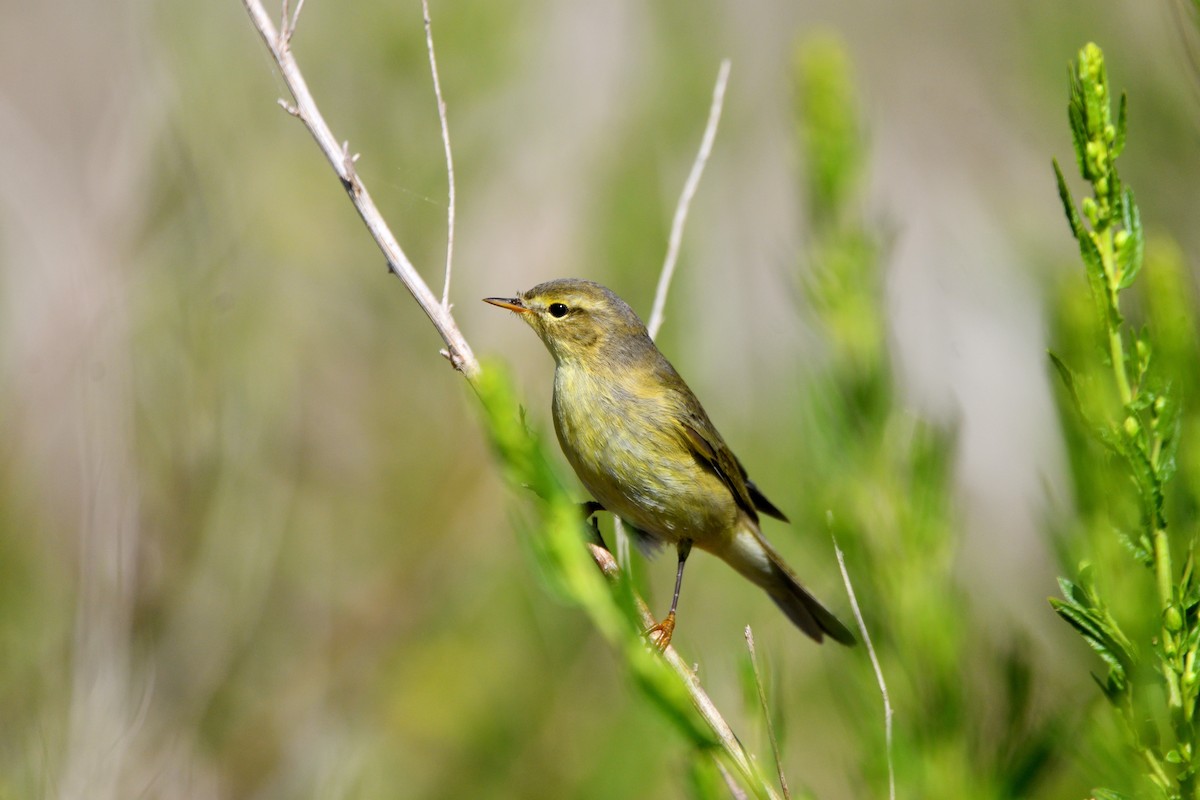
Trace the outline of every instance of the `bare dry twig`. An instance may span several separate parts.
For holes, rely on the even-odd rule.
[[[722,111],[725,92],[731,67],[730,58],[722,60],[713,92],[709,115],[702,141],[678,202],[672,223],[667,252],[656,290],[656,294],[647,327],[651,338],[655,337],[663,322],[666,298],[676,265],[684,227],[692,199],[696,191],[713,146]]]
[[[478,362],[447,306],[439,302],[415,268],[390,230],[354,167],[357,156],[350,156],[348,144],[339,144],[320,112],[290,50],[289,38],[296,25],[301,3],[297,5],[296,13],[283,17],[282,32],[277,32],[274,24],[259,0],[242,0],[251,20],[274,59],[294,100],[294,104],[281,103],[287,111],[301,120],[315,140],[341,181],[357,211],[386,258],[390,270],[397,275],[447,344],[443,355],[472,382],[479,372]]]
[[[290,40],[294,34],[295,29],[305,0],[298,0],[295,10],[289,14],[290,3],[289,0],[283,0],[282,6],[280,38],[282,43],[285,47],[290,44]]]

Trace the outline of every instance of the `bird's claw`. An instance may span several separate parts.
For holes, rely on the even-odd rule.
[[[646,631],[646,635],[657,648],[661,652],[665,651],[671,641],[675,627],[676,621],[675,611],[671,611],[663,621],[653,626]]]

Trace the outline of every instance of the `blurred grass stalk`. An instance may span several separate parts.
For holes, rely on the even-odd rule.
[[[872,634],[894,706],[893,749],[889,754],[874,670],[866,658],[856,659],[839,684],[863,755],[864,796],[886,796],[895,784],[903,797],[1027,798],[1034,784],[1049,774],[1053,716],[1030,722],[1030,663],[1019,644],[998,645],[989,629],[973,625],[970,598],[953,574],[959,527],[952,503],[954,433],[915,417],[904,405],[894,381],[885,335],[883,289],[884,238],[862,209],[861,184],[866,171],[868,151],[849,60],[838,38],[818,34],[799,44],[795,70],[798,93],[797,137],[805,170],[807,240],[805,290],[829,348],[822,376],[810,383],[807,473],[813,482],[802,493],[812,498],[806,528],[829,529],[844,546],[865,621]],[[988,737],[977,735],[989,722]]]
[[[1079,632],[1107,665],[1107,676],[1095,680],[1123,722],[1134,761],[1125,772],[1133,790],[1150,787],[1163,798],[1198,798],[1195,714],[1200,687],[1196,655],[1200,645],[1200,589],[1194,575],[1195,523],[1169,529],[1168,518],[1194,520],[1197,504],[1195,459],[1184,458],[1187,480],[1171,484],[1179,466],[1177,456],[1181,430],[1196,428],[1196,418],[1182,413],[1180,393],[1196,390],[1195,312],[1179,261],[1168,248],[1147,258],[1146,239],[1133,193],[1119,178],[1116,161],[1126,143],[1126,100],[1122,94],[1114,122],[1103,52],[1089,42],[1071,68],[1068,113],[1078,170],[1092,191],[1077,207],[1058,162],[1054,163],[1060,197],[1084,265],[1091,296],[1091,319],[1067,304],[1059,309],[1066,356],[1050,355],[1065,390],[1059,397],[1064,426],[1074,426],[1072,464],[1080,508],[1080,531],[1086,553],[1079,560],[1074,579],[1060,578],[1064,598],[1050,601],[1056,612]],[[1142,305],[1147,325],[1136,330],[1127,322],[1119,300],[1133,286],[1146,259],[1152,262]],[[1146,571],[1129,574],[1129,556]],[[1122,797],[1114,790],[1097,790],[1097,797]],[[1114,530],[1124,552],[1110,547]]]

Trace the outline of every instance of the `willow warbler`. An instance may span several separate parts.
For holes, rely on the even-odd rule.
[[[819,643],[825,634],[844,644],[854,644],[854,637],[840,621],[805,590],[759,529],[759,512],[787,521],[783,514],[762,495],[716,429],[697,398],[652,341],[642,321],[627,304],[607,288],[587,280],[563,279],[543,283],[513,298],[488,298],[484,301],[516,313],[534,329],[556,361],[552,409],[557,438],[568,461],[597,502],[632,529],[639,545],[674,544],[679,554],[675,587],[669,615],[649,632],[664,650],[672,636],[685,562],[693,546],[716,555],[756,585],[762,588],[799,629]]]

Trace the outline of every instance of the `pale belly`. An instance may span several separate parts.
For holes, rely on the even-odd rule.
[[[554,414],[556,432],[565,455],[585,487],[608,510],[648,534],[670,544],[687,538],[703,549],[719,548],[731,536],[739,511],[727,486],[711,471],[700,464],[686,444],[661,401],[639,397],[617,385],[569,375],[556,375]]]

